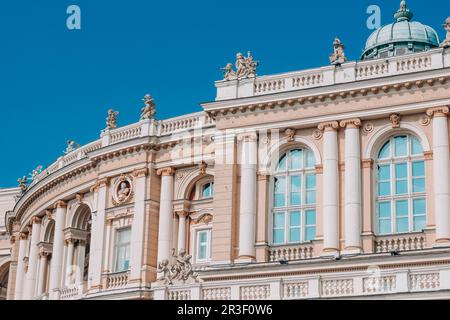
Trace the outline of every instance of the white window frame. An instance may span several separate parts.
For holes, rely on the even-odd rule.
[[[209,228],[199,228],[194,230],[195,234],[194,247],[194,251],[195,263],[198,264],[207,263],[211,261],[211,257],[212,253],[211,249],[212,245],[211,246],[212,238],[212,228],[207,227]],[[206,258],[202,259],[199,258],[199,248],[200,244],[199,239],[199,234],[203,232],[206,232],[207,236],[206,248],[207,256]]]
[[[214,196],[214,181],[208,181],[210,182],[203,183],[200,185],[199,192],[199,199],[212,199]],[[211,189],[211,195],[206,197],[203,194],[204,189],[206,185],[210,185]]]
[[[414,200],[425,200],[425,213],[417,216],[425,216],[425,222],[427,219],[428,206],[426,190],[426,164],[424,154],[420,154],[412,155],[412,142],[414,137],[420,144],[420,140],[414,135],[407,133],[399,133],[385,140],[378,151],[374,167],[375,197],[375,224],[375,234],[378,236],[387,236],[422,232],[422,230],[414,230]],[[396,203],[403,200],[408,202],[408,231],[397,232],[397,222]],[[408,191],[406,194],[396,195],[396,183],[397,181],[395,172],[396,164],[406,164],[407,166],[407,183]],[[386,196],[379,196],[379,187],[378,172],[378,167],[389,165],[390,175],[389,184],[390,182],[390,195]],[[390,202],[390,207],[391,233],[380,233],[380,220],[379,203]],[[405,156],[395,156],[395,137],[407,136],[407,148]],[[412,165],[416,162],[423,162],[424,166],[424,176],[419,176],[413,177],[412,170]],[[413,178],[424,178],[425,187],[423,192],[413,192]],[[378,157],[383,147],[389,142],[390,144],[389,157],[382,159]],[[386,182],[389,180],[381,180]]]
[[[118,257],[119,247],[119,242],[118,244],[119,238],[119,233],[122,232],[129,230],[130,234],[130,241],[126,243],[122,244],[120,244],[120,247],[123,247],[128,246],[129,253],[130,257],[130,261],[129,261],[131,264],[131,234],[132,230],[130,226],[125,226],[127,227],[119,228],[115,229],[114,250],[114,254],[113,265],[114,273],[126,272],[130,270],[130,263],[127,270],[118,270],[118,263],[119,255]]]
[[[312,157],[314,155],[313,151],[303,146],[297,146],[289,149],[283,152],[275,165],[271,179],[270,198],[270,214],[271,214],[269,226],[269,237],[271,246],[280,246],[310,243],[314,240],[306,240],[306,231],[307,227],[312,227],[312,225],[306,225],[306,212],[311,211],[315,211],[315,218],[316,222],[314,226],[317,233],[317,176],[315,164],[315,160],[313,167],[306,168],[306,158],[303,154],[303,163],[301,169],[290,169],[290,152],[297,150],[302,150],[304,154],[305,151],[311,153]],[[301,176],[301,205],[289,206],[291,193],[290,186],[291,176]],[[290,231],[291,227],[290,222],[290,217],[292,212],[301,212],[300,231],[300,241],[290,241]],[[275,178],[285,178],[285,206],[281,207],[275,207]],[[279,213],[284,213],[284,241],[281,243],[274,243],[274,223],[275,215]],[[306,189],[306,177],[314,174],[316,183],[314,190],[315,192],[315,203],[311,204],[306,204],[306,195],[308,190],[311,191],[312,189]],[[286,168],[282,171],[277,170],[279,163],[284,157],[286,157]]]

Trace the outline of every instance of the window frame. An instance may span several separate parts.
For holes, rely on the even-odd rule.
[[[198,264],[202,264],[207,263],[211,261],[212,251],[212,228],[207,227],[209,228],[199,228],[194,230],[195,234],[194,241],[194,251],[195,263]],[[206,248],[207,257],[203,259],[199,259],[200,245],[199,239],[200,237],[200,233],[206,233],[207,235]]]
[[[299,245],[309,243],[316,239],[317,225],[317,177],[315,156],[312,150],[304,146],[297,146],[288,149],[282,152],[272,171],[270,186],[270,198],[269,241],[271,246],[282,246]],[[292,177],[297,177],[301,176],[300,195],[301,200],[299,205],[291,205],[291,199]],[[275,197],[276,193],[275,182],[280,178],[284,179],[284,205],[279,207],[275,207]],[[284,214],[284,226],[277,229],[283,230],[284,238],[283,242],[279,243],[275,242],[275,218],[277,214]],[[302,165],[298,168],[291,169],[291,153],[297,150],[302,150]],[[291,214],[300,212],[300,226],[295,226],[291,225]],[[306,215],[314,210],[315,218],[315,225],[306,225]],[[291,229],[300,229],[300,241],[292,241],[291,236]],[[315,191],[314,203],[307,203],[307,194],[312,191]],[[307,188],[307,177],[314,176],[314,188]],[[307,229],[314,228],[314,239],[307,239]],[[278,170],[279,164],[284,160],[284,169]],[[307,165],[310,160],[312,162],[309,167]]]
[[[426,164],[423,146],[419,138],[413,134],[404,132],[402,133],[397,133],[384,140],[376,155],[373,172],[374,182],[374,231],[377,236],[389,236],[422,232],[426,228],[427,218],[427,209]],[[406,155],[396,156],[396,149],[395,138],[406,136]],[[390,218],[380,218],[380,203],[389,203],[390,213]],[[400,216],[397,213],[397,204],[401,201],[407,201],[408,215]],[[414,215],[414,205],[416,200],[420,200],[424,201],[425,213]],[[389,166],[389,180],[379,180],[379,168],[383,166]],[[396,167],[400,164],[406,164],[406,178],[401,178],[397,179]],[[413,176],[413,165],[416,163],[423,163],[423,176]],[[380,182],[389,182],[389,195],[380,195],[379,190]],[[397,194],[397,181],[407,181],[407,192]],[[390,220],[390,232],[382,234],[380,220]],[[416,217],[425,217],[424,229],[420,230],[416,230],[415,225],[415,221]],[[423,191],[414,191],[414,179],[423,179]],[[407,230],[399,230],[399,225],[398,220],[407,217],[408,221],[408,226]],[[422,153],[413,154],[413,140],[419,143],[422,149]],[[389,142],[389,156],[385,158],[380,158],[380,154],[383,149]]]
[[[114,248],[114,257],[113,261],[114,265],[114,273],[118,273],[127,272],[129,271],[131,267],[130,262],[131,264],[131,246],[132,234],[132,230],[131,226],[125,226],[127,227],[117,228],[115,231]],[[129,258],[128,263],[128,268],[119,270],[118,266],[119,260],[119,252],[120,248],[125,248],[123,247],[128,247],[128,254]],[[126,232],[124,231],[129,231],[130,233],[130,237],[128,242],[124,243],[119,243],[120,236],[118,235],[122,232]]]

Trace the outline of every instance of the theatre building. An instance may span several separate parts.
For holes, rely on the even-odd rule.
[[[117,127],[117,112],[108,110],[106,127],[98,139],[82,147],[69,140],[66,153],[45,169],[37,168],[29,179],[20,179],[19,189],[0,189],[0,234],[0,298],[45,300],[104,299],[236,300],[293,299],[450,299],[450,163],[448,118],[450,105],[450,18],[441,26],[446,17],[438,11],[436,21],[442,41],[434,29],[416,21],[403,0],[393,22],[375,31],[369,37],[361,57],[347,60],[343,43],[337,38],[330,45],[331,56],[324,54],[324,67],[264,76],[256,74],[259,63],[250,53],[236,55],[236,62],[224,67],[224,79],[216,82],[217,94],[214,101],[202,104],[201,112],[158,121],[155,100],[147,94],[142,110],[136,108],[136,123]]]

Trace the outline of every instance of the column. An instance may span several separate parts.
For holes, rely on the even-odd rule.
[[[336,121],[319,124],[319,129],[324,131],[323,140],[323,211],[324,215],[323,220],[324,226],[324,253],[330,252],[335,253],[339,252],[339,199],[338,201],[339,189],[338,160],[338,154],[337,131],[339,125]]]
[[[132,226],[131,243],[131,247],[130,266],[131,264],[130,278],[129,282],[141,282],[141,273],[143,265],[144,241],[145,222],[146,206],[145,202],[147,189],[146,184],[148,169],[146,168],[134,170],[133,175],[135,178],[135,195],[134,214]]]
[[[38,249],[38,245],[40,237],[41,229],[41,224],[42,220],[36,216],[32,218],[32,228],[31,243],[29,257],[29,265],[27,274],[25,286],[24,297],[26,300],[30,300],[35,297],[36,289],[36,274],[38,263],[39,253]]]
[[[439,107],[427,110],[427,115],[433,118],[433,171],[434,193],[436,224],[436,242],[437,244],[450,242],[450,179],[449,168],[450,164],[449,157],[449,144],[448,121],[447,117],[449,112],[449,107]]]
[[[104,268],[103,272],[105,273],[109,273],[113,271],[112,258],[110,253],[113,245],[113,243],[111,243],[112,239],[112,232],[113,226],[112,228],[113,220],[109,218],[106,222],[106,231],[105,248],[104,259]]]
[[[162,176],[161,179],[161,189],[160,204],[159,221],[158,244],[158,257],[157,261],[160,262],[166,259],[170,259],[171,242],[172,234],[172,221],[173,217],[172,210],[173,193],[174,177],[173,179],[174,171],[172,168],[165,168],[157,171],[157,174]]]
[[[257,170],[257,137],[256,133],[248,133],[239,136],[237,140],[242,141],[241,162],[240,202],[239,231],[239,259],[242,260],[255,259],[256,221],[256,196],[257,190],[256,186],[257,182],[257,178],[256,174]]]
[[[96,206],[97,212],[93,213],[91,239],[91,247],[89,261],[89,290],[94,292],[100,290],[102,287],[102,273],[104,264],[103,263],[105,229],[105,222],[106,212],[105,212],[107,200],[107,188],[110,181],[108,177],[97,181],[96,185],[92,189],[95,193]]]
[[[39,262],[39,273],[38,277],[37,294],[38,297],[42,295],[44,293],[45,287],[46,274],[47,266],[48,252],[42,251],[39,254],[40,257]]]
[[[185,249],[186,251],[186,224],[187,218],[189,213],[187,211],[183,210],[182,211],[178,211],[177,214],[179,218],[178,233],[178,251]]]
[[[268,174],[260,173],[257,178],[258,184],[257,210],[256,229],[256,242],[255,246],[256,252],[256,258],[257,262],[267,262],[268,256],[268,212],[269,187],[270,175]]]
[[[59,300],[59,289],[61,285],[61,279],[63,259],[64,239],[64,234],[63,230],[65,226],[65,222],[67,210],[67,204],[63,201],[58,201],[55,205],[56,210],[55,217],[55,225],[53,246],[51,263],[50,270],[49,293],[49,300]]]
[[[19,251],[17,269],[16,275],[15,286],[15,291],[14,300],[21,300],[23,297],[23,289],[25,277],[25,267],[24,258],[25,258],[28,246],[28,234],[24,233],[20,233],[19,238],[20,236]]]
[[[82,286],[83,284],[84,269],[85,259],[86,244],[86,240],[79,240],[77,247],[77,266],[78,266],[77,270],[76,281],[76,285],[78,285]]]
[[[362,250],[361,233],[362,229],[361,194],[361,161],[360,138],[360,132],[359,127],[362,125],[360,119],[343,120],[340,124],[345,130],[345,216],[344,221],[345,225],[345,250],[349,253],[360,253]]]
[[[66,286],[69,286],[73,284],[72,281],[73,267],[74,247],[74,240],[72,239],[68,239],[66,240],[67,248],[67,254],[65,268],[65,277],[64,282]]]

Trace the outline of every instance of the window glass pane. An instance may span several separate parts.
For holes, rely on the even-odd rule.
[[[413,192],[417,193],[418,192],[425,192],[425,179],[423,178],[415,178],[417,179],[413,179]]]
[[[381,166],[378,166],[378,179],[381,180],[390,180],[390,165],[385,165]]]
[[[299,242],[301,241],[300,228],[291,228],[290,231],[290,237],[289,242]]]
[[[394,142],[395,140],[395,156],[397,157],[402,156],[406,156],[407,154],[407,137],[405,136],[397,136],[399,137],[395,137]]]
[[[419,232],[425,229],[426,227],[426,216],[415,216],[414,219],[414,230],[415,232]]]
[[[199,232],[199,242],[202,243],[206,243],[207,241],[207,233],[205,232]]]
[[[396,201],[396,216],[399,217],[408,217],[408,201],[406,200],[399,200],[401,201]]]
[[[123,244],[129,242],[131,238],[131,231],[128,227],[128,229],[126,229],[118,231],[119,239],[120,244]]]
[[[316,223],[316,214],[315,210],[307,210],[305,216],[306,214],[306,221],[305,225],[309,226],[311,225],[315,225]]]
[[[306,227],[305,233],[306,231],[305,237],[305,241],[310,241],[315,240],[316,230],[316,228],[314,227]]]
[[[388,234],[392,233],[391,228],[391,220],[389,219],[385,219],[387,220],[380,220],[379,223],[379,233],[382,234]]]
[[[412,175],[415,177],[421,177],[425,176],[424,162],[422,161],[418,162],[413,162],[412,165]]]
[[[381,159],[385,159],[390,157],[390,142],[387,142],[381,149],[378,158]]]
[[[306,178],[306,188],[309,189],[314,189],[316,186],[316,175],[307,175]]]
[[[285,178],[280,178],[275,178],[275,189],[274,206],[277,207],[281,207],[285,206],[285,188],[286,190],[285,182]]]
[[[202,194],[203,198],[207,198],[212,196],[212,184],[210,183],[203,185],[203,190]]]
[[[306,158],[306,168],[314,168],[315,166],[315,158],[313,152],[309,150],[305,150]]]
[[[408,220],[408,218],[397,218],[397,228],[396,232],[401,233],[405,233],[409,231]]]
[[[292,227],[296,226],[300,226],[301,222],[301,213],[296,211],[297,212],[291,212],[290,215],[290,226]]]
[[[396,179],[407,178],[407,165],[406,163],[402,163],[400,164],[396,164],[395,167],[395,171]]]
[[[277,167],[277,171],[285,171],[286,169],[286,160],[287,156],[285,154],[280,160]]]
[[[273,233],[273,240],[274,244],[280,244],[284,243],[284,229],[278,230],[277,228]]]
[[[425,199],[414,199],[413,202],[413,211],[414,215],[417,215],[426,214],[426,203]]]
[[[306,194],[306,204],[315,204],[316,202],[316,192],[314,191],[307,191]]]
[[[391,216],[391,206],[390,202],[380,202],[378,208],[379,206],[379,217],[382,218],[390,218]]]
[[[422,154],[423,152],[423,148],[419,140],[415,137],[411,137],[412,143],[411,141],[412,147],[412,154],[415,155]]]
[[[285,195],[283,194],[276,194],[274,200],[275,203],[274,204],[275,207],[284,207],[285,205]]]
[[[381,182],[383,183],[379,183],[378,187],[379,191],[379,196],[386,196],[390,195],[390,182]]]
[[[290,201],[290,205],[301,205],[301,176],[292,176],[291,179],[291,190]]]
[[[274,224],[274,228],[283,228],[284,230],[285,224],[285,217],[284,213],[276,213],[275,215]]]
[[[297,169],[301,169],[302,167],[302,150],[292,150],[290,154],[291,155],[290,168],[291,169],[295,170]]]
[[[407,182],[406,180],[396,181],[396,194],[398,195],[402,194],[406,194],[408,193],[408,189]]]

